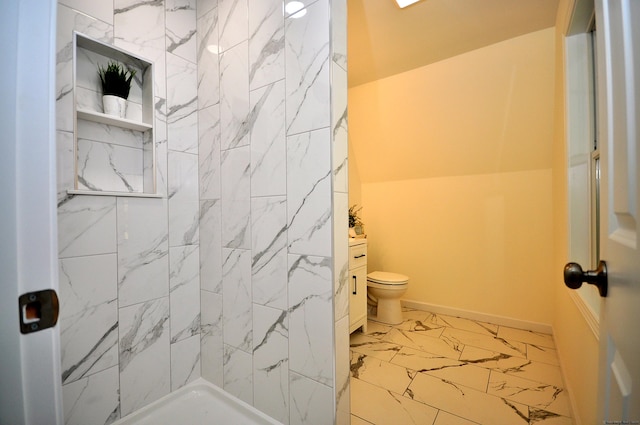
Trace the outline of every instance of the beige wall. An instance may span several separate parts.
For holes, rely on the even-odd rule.
[[[552,323],[555,292],[550,266],[553,262],[553,226],[552,167],[554,105],[554,29],[550,28],[516,38],[392,77],[349,89],[350,144],[350,178],[361,181],[362,216],[369,239],[369,270],[384,270],[407,274],[411,280],[406,299],[548,324]]]
[[[573,404],[573,413],[577,425],[597,424],[597,381],[598,359],[598,341],[570,295],[569,291],[563,283],[560,271],[568,260],[568,254],[567,163],[564,75],[565,71],[563,54],[564,48],[564,33],[570,18],[576,0],[561,0],[558,9],[557,29],[555,37],[556,49],[556,63],[555,124],[553,151],[553,213],[554,254],[553,269],[558,272],[553,274],[553,284],[556,291],[553,325],[554,335],[565,379]]]
[[[568,260],[567,161],[565,140],[564,33],[576,0],[560,0],[557,28],[533,33],[390,78],[353,88],[349,92],[350,138],[350,202],[365,206],[362,213],[370,243],[369,270],[382,269],[409,274],[412,285],[405,298],[431,303],[552,324],[563,371],[571,395],[576,425],[596,423],[598,342],[563,283],[560,271]]]
[[[348,197],[350,206],[355,205],[361,206],[362,202],[361,188],[362,184],[360,177],[357,158],[354,152],[352,140],[353,135],[350,135],[350,140],[348,146]],[[349,105],[350,109],[351,105]]]

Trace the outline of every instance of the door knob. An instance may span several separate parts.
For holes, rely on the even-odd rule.
[[[565,265],[564,270],[564,281],[566,286],[572,289],[576,289],[580,288],[583,282],[596,285],[602,297],[606,297],[608,284],[607,277],[607,269],[605,261],[600,261],[597,269],[585,272],[579,264],[571,262]]]

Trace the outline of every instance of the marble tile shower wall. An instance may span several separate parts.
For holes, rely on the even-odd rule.
[[[350,425],[350,377],[349,319],[348,315],[349,307],[348,246],[348,166],[347,67],[347,0],[331,0],[331,38],[332,42],[331,63],[331,118],[332,140],[333,196],[334,231],[333,239],[334,271],[334,312],[335,326],[334,330],[335,370],[336,425]]]
[[[306,13],[283,17],[283,0],[188,0],[91,2],[60,0],[58,15],[58,185],[64,400],[66,423],[111,423],[201,375],[285,424],[349,422],[349,365],[347,267],[346,0],[319,0],[306,3]],[[71,33],[74,29],[155,62],[156,139],[159,191],[167,198],[157,199],[66,195],[66,189],[73,187],[73,151]]]
[[[342,2],[342,13],[346,13],[346,1],[321,0],[306,2],[306,10],[293,17],[283,13],[283,0],[201,0],[197,6],[200,208],[200,261],[202,320],[202,376],[285,424],[334,424],[338,392],[348,413],[348,320],[334,323],[334,319],[346,319],[346,304],[334,310],[334,290],[346,296],[345,274],[335,273],[334,230],[342,227],[341,243],[347,248],[346,185],[346,14],[343,18],[342,49],[332,42],[330,9]],[[345,373],[335,373],[334,331],[344,335],[341,366]],[[338,100],[330,80],[341,77],[342,93]],[[336,143],[341,145],[343,158],[335,160]],[[338,268],[346,269],[346,250]],[[337,78],[335,73],[338,60],[344,61]],[[331,201],[338,191],[342,197],[338,203]],[[338,113],[332,110],[336,104],[343,109]]]
[[[200,376],[200,320],[198,145],[196,18],[196,0],[90,2],[75,0],[60,0],[58,8],[57,51],[57,98],[59,269],[61,304],[61,340],[64,413],[66,424],[106,424],[125,416]],[[101,196],[68,195],[66,191],[73,188],[73,95],[72,34],[75,30],[155,62],[155,134],[159,199]],[[117,147],[104,141],[112,140],[115,129],[99,124],[79,122],[78,131],[95,145],[103,145],[109,157],[102,162],[115,164],[113,172],[118,173]],[[90,148],[83,160],[101,160],[92,158]]]

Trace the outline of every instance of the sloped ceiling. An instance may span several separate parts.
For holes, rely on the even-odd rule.
[[[554,26],[558,0],[425,0],[401,10],[393,0],[348,0],[348,85],[352,87],[413,69],[518,36]]]

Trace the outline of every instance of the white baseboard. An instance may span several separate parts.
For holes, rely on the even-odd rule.
[[[490,314],[444,306],[433,304],[413,300],[401,299],[402,306],[419,310],[421,310],[469,319],[481,321],[504,326],[549,334],[553,334],[553,329],[551,325],[542,323],[534,322],[497,315]]]

